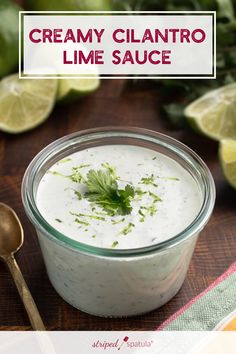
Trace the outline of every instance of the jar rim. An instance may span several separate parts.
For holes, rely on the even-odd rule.
[[[22,189],[21,189],[23,205],[27,215],[34,226],[50,239],[66,247],[79,252],[98,256],[113,257],[132,257],[161,251],[174,246],[182,242],[201,231],[209,219],[213,209],[215,200],[215,186],[213,178],[208,168],[201,158],[191,149],[177,140],[164,134],[147,129],[136,127],[117,127],[109,126],[107,127],[95,128],[84,130],[67,135],[49,144],[36,155],[27,168],[22,181]],[[107,138],[120,139],[125,138],[134,139],[153,144],[163,148],[175,155],[184,163],[192,167],[196,179],[202,188],[203,194],[203,201],[199,213],[187,227],[177,234],[167,240],[148,246],[138,248],[126,249],[117,249],[103,248],[90,245],[77,241],[61,233],[46,221],[39,211],[36,204],[34,193],[34,187],[37,175],[42,167],[47,162],[51,161],[50,166],[57,161],[66,156],[76,151],[75,146],[98,141],[102,146],[101,141]],[[68,154],[68,150],[73,151]],[[51,162],[54,158],[55,162]],[[47,169],[45,169],[43,176]],[[97,144],[92,146],[98,146]]]

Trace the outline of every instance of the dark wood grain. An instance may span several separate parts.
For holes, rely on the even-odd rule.
[[[92,95],[78,102],[65,106],[57,106],[50,117],[43,125],[32,131],[18,136],[10,136],[0,132],[0,200],[12,206],[16,211],[22,221],[25,232],[25,242],[22,249],[17,256],[19,264],[44,320],[47,328],[53,330],[153,330],[162,322],[188,301],[198,294],[220,275],[236,258],[236,220],[235,216],[236,208],[235,198],[236,194],[224,181],[217,159],[217,144],[197,135],[190,131],[174,131],[167,120],[163,117],[160,111],[161,103],[156,85],[149,81],[141,81],[135,85],[121,80],[104,80],[100,89]],[[182,288],[175,298],[161,308],[149,314],[126,319],[107,319],[90,316],[75,309],[62,300],[51,286],[46,274],[34,229],[27,219],[23,209],[20,194],[20,187],[23,174],[28,164],[37,152],[50,142],[64,135],[82,129],[108,125],[130,125],[148,128],[165,133],[180,140],[190,146],[205,160],[212,172],[216,183],[217,191],[216,207],[209,223],[200,236],[190,267],[187,278]],[[0,330],[29,330],[30,326],[22,304],[9,274],[4,264],[0,263]]]

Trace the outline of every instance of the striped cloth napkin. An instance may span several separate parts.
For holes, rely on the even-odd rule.
[[[157,330],[176,331],[209,331],[213,330],[236,331],[236,262],[231,265],[229,269],[204,291],[188,303],[163,323]]]

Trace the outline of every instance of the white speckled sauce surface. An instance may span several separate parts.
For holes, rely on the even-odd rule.
[[[50,169],[43,177],[38,187],[37,196],[37,206],[40,212],[47,222],[69,238],[91,245],[105,248],[128,249],[137,248],[159,243],[172,237],[182,231],[195,219],[201,207],[202,197],[197,184],[191,175],[180,165],[170,158],[162,154],[146,148],[128,145],[107,145],[100,146],[77,152],[65,158],[54,165]],[[141,189],[145,194],[135,196],[131,203],[133,211],[127,215],[117,215],[113,216],[107,215],[101,207],[93,204],[87,199],[83,197],[87,187],[84,183],[73,182],[68,176],[72,176],[75,167],[85,178],[90,169],[99,170],[105,170],[104,164],[115,168],[118,179],[119,188],[124,188],[128,183],[136,189]],[[151,179],[151,183],[143,183],[144,179]],[[82,200],[78,199],[78,192],[82,195]],[[156,196],[161,199],[156,201]],[[145,214],[144,218],[141,214]]]

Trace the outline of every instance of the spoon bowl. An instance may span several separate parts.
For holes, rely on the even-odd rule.
[[[24,233],[20,221],[17,216],[13,209],[3,203],[0,203],[0,258],[5,258],[14,253],[18,251],[22,245],[24,240]]]

